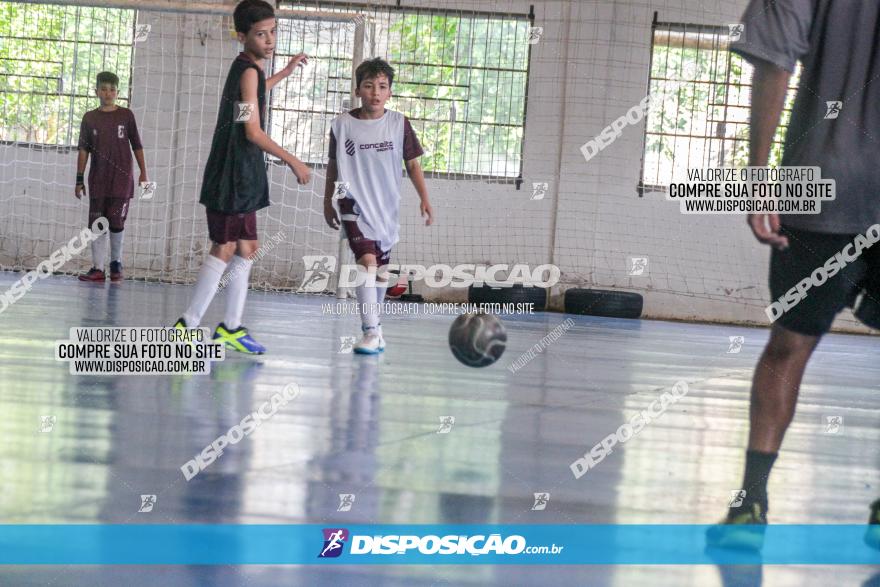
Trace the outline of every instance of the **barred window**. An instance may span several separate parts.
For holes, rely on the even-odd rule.
[[[0,6],[0,117],[4,121],[0,129],[0,141],[57,146],[75,146],[78,140],[79,124],[84,113],[98,106],[94,91],[96,74],[105,70],[115,72],[120,79],[118,104],[127,106],[129,99],[129,81],[132,61],[134,26],[136,15],[134,10],[51,5],[4,3]]]
[[[514,178],[521,176],[531,25],[528,15],[490,14],[456,11],[370,7],[341,4],[305,5],[293,2],[284,7],[300,10],[344,11],[363,15],[359,23],[283,19],[279,24],[278,50],[274,66],[283,68],[292,54],[304,51],[315,57],[315,66],[321,70],[311,87],[278,90],[272,101],[272,133],[287,148],[315,163],[325,162],[330,121],[341,111],[353,107],[350,97],[354,59],[380,56],[388,59],[396,73],[388,108],[400,111],[409,118],[426,151],[420,162],[425,171],[452,177],[468,176]],[[357,35],[357,26],[362,27],[362,37]],[[355,45],[362,39],[362,50]]]
[[[649,86],[651,96],[663,98],[653,100],[647,119],[641,191],[663,191],[674,176],[683,176],[686,168],[729,167],[742,167],[748,164],[749,121],[752,67],[745,59],[728,51],[729,28],[724,27],[654,22]],[[795,96],[800,70],[799,66],[792,77],[782,116],[771,147],[769,165],[778,165],[781,160],[783,144]]]

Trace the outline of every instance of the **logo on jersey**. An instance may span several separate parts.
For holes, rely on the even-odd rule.
[[[354,142],[350,139],[345,140],[345,151],[349,156],[353,156],[355,152],[355,146]]]
[[[360,150],[369,150],[374,149],[378,152],[388,151],[393,149],[394,145],[393,141],[384,141],[379,143],[362,144],[358,145]]]
[[[349,536],[349,530],[342,528],[334,528],[326,529],[322,530],[324,536],[323,547],[317,558],[334,558],[339,557],[342,553],[344,544]]]

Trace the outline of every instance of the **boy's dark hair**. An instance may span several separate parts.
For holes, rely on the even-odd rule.
[[[263,0],[243,0],[236,5],[233,15],[234,24],[236,32],[247,34],[255,23],[271,18],[275,18],[275,12],[273,7],[267,2]]]
[[[393,85],[393,81],[395,72],[389,63],[380,58],[374,58],[363,62],[356,68],[356,83],[358,88],[365,79],[372,79],[384,74],[389,82],[389,86]]]
[[[110,84],[115,87],[119,87],[119,80],[118,76],[111,72],[105,71],[97,74],[96,81],[96,88],[100,88],[101,84]]]

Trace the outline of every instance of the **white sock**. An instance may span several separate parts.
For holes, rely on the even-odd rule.
[[[108,239],[106,233],[99,236],[96,240],[92,242],[91,247],[93,263],[93,267],[103,271],[107,252],[107,243]]]
[[[248,288],[250,274],[253,261],[235,255],[228,266],[226,292],[226,312],[224,322],[228,330],[232,331],[240,327]]]
[[[110,246],[110,255],[111,261],[121,262],[123,245],[123,232],[109,232]]]
[[[378,313],[380,317],[382,313],[382,306],[385,302],[385,298],[386,292],[388,288],[389,282],[387,281],[378,281],[377,279],[376,285],[377,301],[379,309]]]
[[[188,328],[194,328],[198,327],[203,316],[217,291],[217,288],[227,264],[220,259],[209,254],[204,261],[196,282],[190,304],[183,316]]]
[[[375,268],[371,268],[373,271],[363,268],[359,268],[359,272],[364,279],[364,283],[356,287],[356,294],[360,309],[362,321],[362,325],[364,329],[377,327],[379,323],[379,315],[377,305],[377,292],[375,276]]]

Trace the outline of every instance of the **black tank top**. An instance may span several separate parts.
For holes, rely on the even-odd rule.
[[[252,112],[251,116],[260,116],[260,127],[265,130],[266,82],[264,73],[245,53],[241,53],[232,64],[223,91],[216,125],[203,179],[200,202],[211,210],[232,214],[248,213],[270,206],[265,156],[262,150],[246,138],[244,122],[236,120],[241,118],[241,109],[238,105],[241,101],[240,80],[247,68],[256,68],[258,75],[258,90],[259,112]]]

